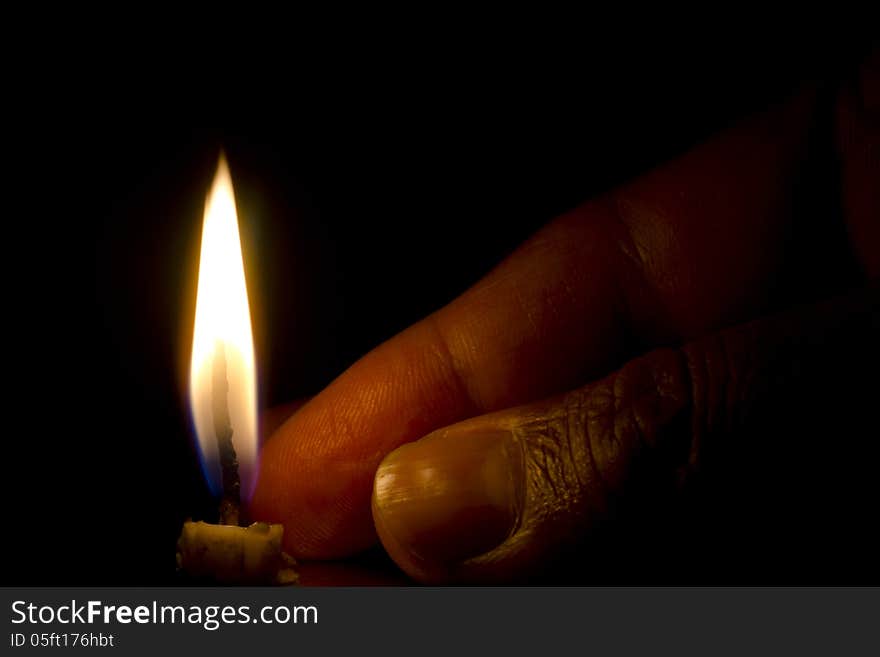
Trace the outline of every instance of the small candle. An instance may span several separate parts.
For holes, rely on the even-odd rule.
[[[212,491],[220,498],[220,525],[188,521],[184,525],[178,544],[178,567],[189,574],[228,583],[290,583],[296,580],[292,559],[281,551],[283,525],[256,523],[248,527],[239,526],[241,499],[248,501],[253,491],[257,461],[256,369],[250,316],[237,216],[231,177],[225,158],[221,156],[214,182],[207,198],[203,223],[190,376],[190,402],[204,475]]]

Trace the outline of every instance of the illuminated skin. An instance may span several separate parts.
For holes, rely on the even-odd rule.
[[[797,359],[802,343],[791,345],[791,335],[822,325],[808,310],[792,319],[768,320],[723,333],[719,331],[787,307],[791,300],[773,295],[774,282],[789,274],[786,241],[797,218],[795,184],[801,178],[812,132],[824,117],[816,90],[810,90],[732,129],[674,161],[552,221],[461,297],[368,353],[277,429],[265,448],[252,510],[257,518],[286,524],[286,549],[304,558],[342,558],[375,543],[377,535],[393,559],[411,576],[426,582],[508,580],[529,572],[552,556],[568,536],[594,529],[619,489],[630,484],[630,466],[642,454],[671,451],[669,478],[684,476],[700,463],[702,444],[719,436],[711,418],[722,410],[734,416],[749,393],[720,402],[712,392],[753,374],[762,357],[783,353]],[[841,199],[848,237],[864,283],[880,279],[880,66],[876,52],[854,81],[840,89],[831,126],[841,164]],[[876,320],[876,295],[815,312],[819,319],[841,313]],[[666,428],[682,416],[689,420],[671,438]],[[650,352],[665,344],[682,348]]]

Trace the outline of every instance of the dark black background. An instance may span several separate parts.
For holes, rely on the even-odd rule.
[[[558,49],[524,39],[515,45],[462,53],[453,37],[418,50],[417,42],[391,48],[372,43],[342,54],[333,43],[288,52],[282,43],[269,62],[238,61],[231,41],[183,63],[162,55],[161,41],[140,64],[114,64],[113,50],[82,57],[69,50],[34,70],[15,68],[15,92],[7,101],[16,114],[3,128],[9,169],[4,202],[8,339],[3,488],[6,496],[4,584],[157,584],[174,582],[174,542],[183,518],[206,504],[184,400],[202,207],[221,146],[228,153],[239,209],[255,331],[262,404],[269,406],[314,393],[372,346],[455,297],[537,227],[582,200],[658,164],[752,111],[760,110],[812,77],[832,77],[863,45],[840,36],[683,35],[593,43],[595,24]]]

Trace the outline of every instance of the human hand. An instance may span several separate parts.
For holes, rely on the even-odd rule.
[[[282,425],[265,447],[253,508],[254,517],[286,524],[286,549],[303,558],[339,558],[372,545],[377,534],[393,559],[412,576],[426,582],[511,580],[525,576],[602,530],[607,518],[631,508],[621,502],[637,489],[640,501],[679,489],[732,448],[761,453],[770,447],[744,439],[756,424],[790,412],[800,395],[846,376],[849,355],[877,363],[870,346],[877,329],[877,293],[869,288],[828,303],[802,304],[875,282],[880,274],[880,78],[876,53],[853,85],[844,85],[834,102],[833,121],[823,114],[823,96],[813,89],[717,137],[684,156],[551,222],[460,298],[370,352]],[[839,173],[841,215],[804,225],[805,180],[831,190]],[[823,136],[834,143],[839,171],[816,155]],[[861,274],[851,275],[848,263],[856,263]]]

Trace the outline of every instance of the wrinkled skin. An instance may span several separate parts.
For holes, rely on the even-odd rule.
[[[854,421],[848,405],[877,395],[866,387],[877,361],[877,282],[880,275],[880,68],[875,52],[835,90],[807,88],[792,99],[733,128],[674,161],[552,221],[461,297],[367,354],[278,428],[266,445],[252,511],[256,518],[286,523],[285,547],[301,558],[341,558],[373,545],[378,536],[393,559],[410,575],[425,582],[518,580],[561,561],[596,582],[602,569],[582,568],[584,554],[616,554],[617,565],[642,561],[649,572],[659,554],[669,557],[664,573],[678,567],[673,555],[696,536],[744,556],[749,550],[736,542],[780,524],[760,515],[756,499],[768,492],[791,502],[787,519],[809,525],[812,516],[793,500],[819,508],[827,497],[812,469],[844,462],[818,453],[838,451],[844,437],[828,435],[826,426],[857,433],[867,416]],[[508,515],[490,517],[479,508],[429,532],[402,540],[398,519],[374,494],[380,462],[402,445],[421,439],[422,462],[447,459],[451,469],[467,467],[447,456],[465,441],[499,431],[513,472]],[[501,542],[487,539],[476,554],[454,551],[448,533],[492,528],[497,519]],[[857,523],[862,511],[842,512],[839,499],[821,512],[845,518],[820,530],[838,532]],[[664,516],[668,500],[694,488],[700,482],[684,516]],[[847,455],[877,448],[847,435]],[[742,522],[754,516],[750,529],[725,533],[715,525]],[[630,561],[620,542],[603,543],[616,532],[638,557]],[[729,514],[713,525],[707,518],[715,505]],[[690,537],[666,540],[685,526]],[[744,490],[762,481],[757,498]],[[875,489],[859,489],[858,496],[876,495]],[[827,422],[808,414],[826,410]],[[836,488],[847,475],[834,471]],[[822,203],[839,212],[817,212]],[[420,495],[416,487],[398,499]],[[820,305],[822,297],[842,297]]]

